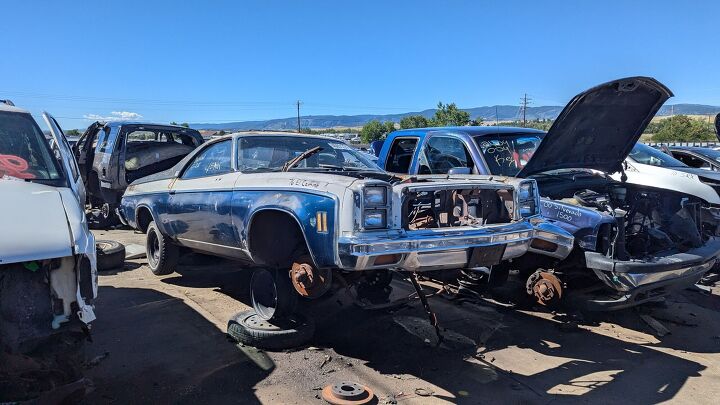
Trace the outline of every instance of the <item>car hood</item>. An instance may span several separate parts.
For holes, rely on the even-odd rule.
[[[715,117],[714,123],[716,132],[716,136],[719,141],[720,141],[720,113],[718,113]]]
[[[654,79],[646,77],[630,77],[609,82],[590,89],[574,97],[566,106],[555,121],[528,163],[519,173],[517,177],[525,177],[537,173],[566,168],[598,170],[607,173],[617,172],[646,127],[661,106],[673,94],[666,87]]]
[[[35,183],[11,180],[0,180],[0,225],[0,264],[4,264],[36,260],[71,256],[73,252],[72,247],[72,238],[61,194],[57,188]]]

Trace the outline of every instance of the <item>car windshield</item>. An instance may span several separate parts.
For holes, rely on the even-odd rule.
[[[495,175],[514,176],[524,167],[533,155],[539,145],[543,135],[539,133],[513,133],[511,134],[495,134],[476,136],[474,139],[482,154],[490,172]]]
[[[373,163],[361,153],[343,142],[327,139],[297,136],[247,136],[238,138],[238,169],[243,172],[262,171],[278,171],[282,169],[284,164],[303,153],[315,147],[321,147],[320,151],[309,156],[296,164],[291,170],[365,170],[380,171],[379,167]]]
[[[632,160],[638,163],[661,167],[688,167],[687,165],[660,150],[651,147],[641,143],[637,143],[633,148],[629,155]]]
[[[52,154],[48,141],[31,116],[25,113],[9,112],[0,112],[0,179],[7,178],[23,179],[29,181],[47,181],[54,182],[63,178],[62,173],[59,168],[59,164]]]

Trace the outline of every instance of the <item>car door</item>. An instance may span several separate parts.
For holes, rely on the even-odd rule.
[[[86,181],[94,158],[94,154],[95,150],[94,143],[97,137],[97,135],[102,125],[101,123],[96,121],[88,127],[78,140],[76,144],[72,147],[73,154],[75,157],[83,180]]]
[[[169,221],[177,238],[182,244],[192,248],[232,257],[239,246],[237,234],[233,226],[231,213],[233,188],[238,175],[234,164],[233,139],[226,139],[221,141],[210,143],[195,155],[182,170],[178,178],[171,187],[169,202]]]
[[[48,126],[55,145],[58,149],[64,170],[68,178],[70,187],[79,200],[81,206],[84,206],[86,197],[85,190],[80,171],[70,146],[65,136],[56,120],[48,112],[43,112],[42,115],[44,120]]]
[[[671,151],[672,156],[681,161],[690,167],[704,169],[709,170],[713,170],[712,165],[704,159],[693,154],[689,152],[681,151]]]

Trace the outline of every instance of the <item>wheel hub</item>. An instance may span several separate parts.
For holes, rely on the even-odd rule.
[[[307,257],[302,257],[294,262],[290,271],[290,278],[295,289],[301,296],[312,299],[318,298],[330,289],[332,282],[332,271],[328,269],[314,269],[311,258]]]
[[[562,297],[562,285],[559,279],[552,273],[545,271],[537,271],[528,278],[526,286],[528,294],[535,296],[538,303],[545,306],[549,306],[557,304]]]
[[[322,397],[329,403],[335,405],[361,405],[370,403],[374,398],[374,394],[372,390],[366,386],[361,385],[357,383],[345,381],[326,386],[322,391]]]

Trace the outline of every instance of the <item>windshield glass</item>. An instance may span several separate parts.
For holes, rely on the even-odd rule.
[[[496,134],[477,136],[474,139],[478,146],[487,164],[490,173],[497,175],[510,176],[515,176],[527,163],[533,155],[540,143],[542,134],[536,133],[516,133],[514,134]]]
[[[633,148],[629,155],[632,160],[638,163],[661,167],[688,167],[685,164],[662,151],[641,143],[637,143]]]
[[[379,167],[373,163],[361,153],[343,142],[327,139],[293,136],[248,136],[238,138],[238,169],[244,172],[281,170],[284,164],[304,152],[315,147],[323,148],[319,152],[309,156],[295,165],[291,170],[367,170],[380,171]]]
[[[52,154],[49,146],[49,142],[29,114],[12,112],[0,112],[0,178],[11,178],[24,179],[30,181],[54,181],[62,179],[62,173],[59,168],[59,164]]]

